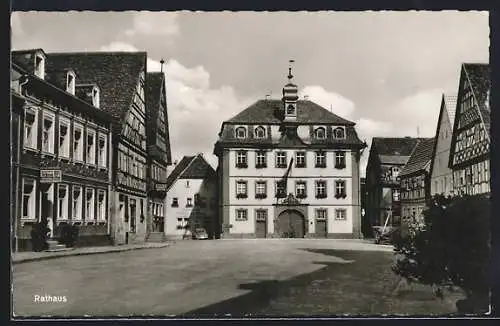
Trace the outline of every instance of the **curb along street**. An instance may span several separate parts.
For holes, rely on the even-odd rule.
[[[57,252],[40,252],[12,253],[11,258],[12,264],[17,264],[38,261],[58,258],[72,256],[90,255],[97,254],[102,254],[122,252],[137,250],[150,249],[154,249],[163,248],[171,246],[174,242],[166,242],[164,243],[157,243],[153,244],[129,246],[125,245],[121,245],[106,247],[101,247],[97,248],[90,247],[76,248],[72,250]],[[29,257],[19,257],[19,255],[26,255],[33,254],[33,256]]]

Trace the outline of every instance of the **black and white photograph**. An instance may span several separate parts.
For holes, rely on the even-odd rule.
[[[10,197],[11,275],[11,319],[149,318],[154,319],[440,317],[487,316],[491,314],[491,132],[490,12],[486,11],[388,11],[12,11],[10,18],[10,183],[5,192]]]

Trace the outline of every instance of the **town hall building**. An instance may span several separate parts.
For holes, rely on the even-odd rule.
[[[358,137],[353,123],[308,100],[298,100],[298,88],[292,81],[291,67],[288,76],[289,82],[284,86],[282,99],[269,99],[259,100],[238,114],[223,123],[213,152],[218,158],[219,213],[221,217],[222,238],[314,237],[327,238],[361,238],[360,179],[359,167],[360,151],[367,146]]]

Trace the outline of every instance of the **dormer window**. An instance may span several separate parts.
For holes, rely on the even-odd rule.
[[[266,131],[264,127],[262,126],[260,126],[255,129],[255,138],[265,138],[266,134]]]
[[[67,77],[66,91],[73,95],[75,94],[75,76],[74,72],[68,70]]]
[[[345,137],[345,131],[343,127],[338,127],[333,130],[333,134],[335,139],[344,139]]]
[[[42,53],[37,53],[35,56],[35,67],[34,74],[38,77],[42,79],[44,79],[45,71],[45,58]]]
[[[316,127],[315,134],[315,138],[318,139],[325,139],[326,137],[326,131],[324,127],[318,127],[317,129]]]
[[[239,127],[237,128],[236,129],[236,138],[242,139],[246,138],[246,128],[244,127]]]
[[[99,89],[96,87],[94,87],[92,91],[92,103],[94,107],[99,108],[100,102],[99,93]]]

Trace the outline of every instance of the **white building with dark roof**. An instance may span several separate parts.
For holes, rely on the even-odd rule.
[[[222,238],[306,237],[360,238],[360,183],[359,166],[360,152],[366,145],[358,138],[354,123],[338,116],[310,100],[298,100],[298,87],[292,83],[291,68],[288,75],[289,81],[284,87],[282,99],[259,100],[232,118],[223,122],[214,151],[218,159],[219,214],[221,218]]]
[[[442,194],[446,196],[453,194],[453,176],[452,171],[448,165],[450,152],[452,133],[454,122],[457,97],[454,95],[449,95],[443,94],[441,104],[436,133],[431,165],[430,168],[430,195]]]
[[[166,200],[167,205],[166,209],[165,234],[168,239],[178,239],[183,238],[195,229],[200,228],[205,228],[210,238],[214,238],[219,236],[219,223],[217,217],[217,197],[216,174],[214,170],[204,158],[201,154],[194,156],[184,156],[168,176],[166,182],[167,195]]]

